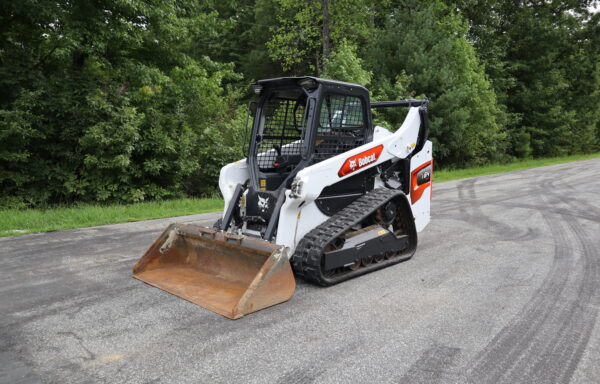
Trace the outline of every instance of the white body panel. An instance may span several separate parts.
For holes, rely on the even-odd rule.
[[[385,135],[371,142],[334,157],[327,159],[309,167],[305,168],[298,173],[297,178],[303,182],[303,186],[298,200],[307,202],[314,201],[321,193],[324,188],[356,174],[354,173],[341,177],[338,176],[338,172],[347,158],[354,156],[379,145],[383,145],[383,151],[377,160],[360,169],[365,170],[373,167],[393,158],[406,158],[412,151],[415,147],[419,132],[420,122],[419,111],[417,107],[410,108],[406,118],[401,127],[394,133],[390,135]]]
[[[373,140],[378,140],[391,135],[394,133],[385,128],[380,126],[376,126],[374,127]]]
[[[246,159],[244,159],[239,161],[225,165],[220,171],[219,184],[219,188],[224,199],[224,208],[223,212],[227,212],[228,205],[232,197],[237,184],[244,184],[250,177]]]
[[[292,255],[296,245],[305,234],[329,218],[318,209],[315,202],[324,188],[367,169],[377,166],[391,159],[400,158],[406,158],[415,149],[421,123],[418,107],[411,107],[401,127],[393,133],[383,127],[375,127],[373,141],[334,157],[322,161],[299,171],[295,179],[302,183],[297,195],[292,197],[291,190],[285,190],[286,199],[281,209],[278,225],[276,243],[288,247],[288,255]],[[227,201],[230,200],[236,185],[247,181],[249,177],[246,160],[227,165],[221,170],[219,186],[226,202],[225,209],[227,209]],[[338,174],[346,161],[351,157],[372,149],[380,145],[384,146],[377,159],[365,165],[361,166],[355,171],[340,177]],[[422,230],[429,221],[429,191],[424,194],[412,207],[418,232]],[[412,158],[411,165],[411,170],[417,167],[427,159],[431,160],[431,142],[428,141],[423,150]],[[375,187],[382,187],[383,183],[376,177]],[[427,155],[421,154],[427,150]],[[281,149],[284,153],[285,147]]]
[[[277,234],[276,243],[286,245],[292,253],[298,242],[304,235],[321,223],[328,219],[328,216],[324,215],[318,208],[314,202],[308,203],[298,207],[298,203],[297,199],[293,199],[286,193],[287,198],[282,208]]]
[[[430,182],[429,186],[425,188],[420,197],[417,201],[411,204],[417,232],[421,232],[430,221],[430,208],[432,187]],[[427,141],[422,150],[411,158],[411,173],[423,165],[432,162],[432,145],[431,141]]]

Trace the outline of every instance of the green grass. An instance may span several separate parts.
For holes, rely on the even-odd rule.
[[[8,209],[0,210],[0,237],[17,235],[29,233],[77,228],[109,224],[179,216],[218,211],[223,208],[223,200],[218,198],[196,199],[189,198],[156,202],[147,202],[125,205],[79,205],[72,207],[60,207],[45,209]]]
[[[517,161],[505,164],[495,164],[477,167],[453,170],[444,170],[434,171],[434,182],[441,182],[480,176],[496,174],[519,170],[569,162],[581,160],[585,160],[595,158],[600,158],[600,153],[594,153],[596,154],[577,155],[561,157],[524,160]]]
[[[17,235],[29,233],[68,229],[135,221],[180,216],[185,215],[218,211],[222,209],[223,203],[222,199],[217,198],[197,199],[182,199],[157,202],[148,202],[126,205],[79,205],[72,207],[60,207],[45,209],[8,209],[0,210],[0,237]],[[594,154],[519,161],[506,164],[500,164],[456,170],[442,170],[434,172],[434,181],[439,182],[500,173],[574,161],[600,157],[600,153]]]

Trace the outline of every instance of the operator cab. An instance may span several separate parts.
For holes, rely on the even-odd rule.
[[[273,191],[283,188],[288,188],[294,175],[303,168],[360,146],[372,140],[372,131],[368,92],[364,87],[354,84],[310,77],[280,78],[259,81],[254,87],[259,96],[251,137],[248,156],[254,187],[264,191]]]
[[[247,158],[250,176],[245,202],[245,207],[239,216],[245,233],[256,233],[268,239],[274,234],[279,210],[285,199],[285,190],[290,188],[292,181],[298,172],[304,168],[338,155],[371,141],[373,135],[368,92],[364,87],[354,84],[311,77],[286,77],[259,81],[252,86],[259,96],[253,121]],[[368,173],[362,173],[325,189],[316,204],[324,214],[330,215],[374,187]]]

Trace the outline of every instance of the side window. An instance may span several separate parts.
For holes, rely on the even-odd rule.
[[[334,129],[339,133],[345,133],[342,131],[348,131],[364,129],[364,121],[362,100],[358,97],[337,95],[327,95],[324,99],[320,115],[320,127],[322,131]]]
[[[363,102],[360,97],[331,94],[324,97],[319,116],[319,125],[315,137],[315,152],[313,158],[315,163],[345,152],[362,145],[365,143],[366,126],[364,114]]]

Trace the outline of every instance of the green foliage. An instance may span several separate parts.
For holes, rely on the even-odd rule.
[[[503,110],[507,112],[509,119],[507,123],[512,153],[518,156],[552,156],[593,151],[598,148],[598,132],[600,101],[598,94],[600,83],[598,78],[600,31],[600,14],[589,15],[590,1],[561,0],[544,2],[508,2],[497,0],[485,0],[469,1],[451,1],[467,16],[471,24],[469,35],[477,50],[493,83]]]
[[[224,113],[215,122],[218,129],[206,129],[198,139],[198,141],[194,147],[198,150],[198,154],[200,167],[194,171],[193,175],[186,184],[185,191],[191,195],[208,195],[216,193],[215,183],[218,179],[219,173],[222,166],[235,160],[239,160],[245,156],[242,150],[246,124],[247,110],[246,106],[241,106],[236,108],[234,107]]]
[[[519,1],[485,0],[314,0],[303,2],[288,0],[149,0],[96,0],[39,2],[4,0],[0,12],[0,206],[23,207],[79,202],[134,202],[191,195],[210,195],[215,192],[219,170],[226,163],[241,158],[247,102],[253,96],[246,85],[256,79],[290,75],[317,75],[368,85],[375,101],[425,97],[430,100],[431,132],[437,165],[453,167],[522,158],[594,152],[600,149],[600,13],[589,14],[590,0]],[[393,129],[402,124],[406,111],[399,109],[373,111],[375,122]]]
[[[40,11],[40,6],[14,1],[7,4],[2,17],[3,32],[2,57],[1,88],[12,90],[0,99],[0,157],[2,161],[0,184],[4,195],[12,196],[11,202],[29,205],[76,201],[119,201],[130,202],[179,196],[184,192],[209,193],[216,184],[214,168],[240,157],[241,152],[222,148],[237,145],[239,126],[239,119],[231,121],[239,91],[224,92],[224,82],[239,79],[231,65],[219,64],[204,56],[193,57],[193,43],[205,30],[207,15],[200,12],[193,2],[158,2],[150,6],[145,1],[122,2],[55,2]],[[185,188],[194,173],[205,177],[202,188],[190,191]],[[221,156],[208,160],[206,154],[213,152]],[[211,163],[209,170],[201,163]]]
[[[531,134],[522,129],[512,136],[513,140],[512,147],[517,157],[522,158],[526,158],[530,157],[532,153],[531,140]]]
[[[467,25],[459,16],[437,1],[433,1],[426,5],[399,7],[388,18],[371,48],[369,56],[376,76],[374,83],[379,98],[404,98],[418,95],[432,100],[430,111],[431,121],[431,136],[435,144],[435,155],[440,164],[466,165],[483,163],[492,159],[504,149],[504,134],[494,92],[486,78],[482,67],[473,48],[466,39]]]
[[[373,14],[370,1],[360,0],[319,0],[304,2],[300,2],[293,0],[263,0],[262,5],[271,1],[270,8],[275,15],[274,25],[270,27],[271,36],[266,45],[272,60],[279,64],[286,73],[298,75],[304,75],[308,73],[315,73],[319,74],[328,73],[326,66],[332,52],[340,53],[354,51],[356,47],[364,44],[372,31],[372,27],[369,16]]]
[[[364,69],[363,60],[357,56],[356,47],[344,39],[338,46],[338,48],[326,59],[324,76],[328,78],[360,84],[365,86],[370,84],[373,74],[369,71]]]
[[[393,82],[379,77],[379,83],[373,93],[372,98],[377,101],[394,100],[401,100],[414,98],[425,99],[424,94],[416,95],[415,92],[410,90],[412,78],[403,70],[395,77]],[[403,108],[391,108],[387,109],[372,110],[374,124],[382,126],[390,130],[394,131],[400,127],[406,116],[407,110]]]
[[[318,50],[321,45],[320,41],[321,31],[319,27],[321,20],[321,7],[319,2],[300,2],[293,0],[274,0],[277,11],[277,20],[278,24],[270,29],[272,38],[267,43],[271,58],[281,64],[282,68],[293,73],[297,73],[301,70],[313,72],[318,71],[319,67]]]

